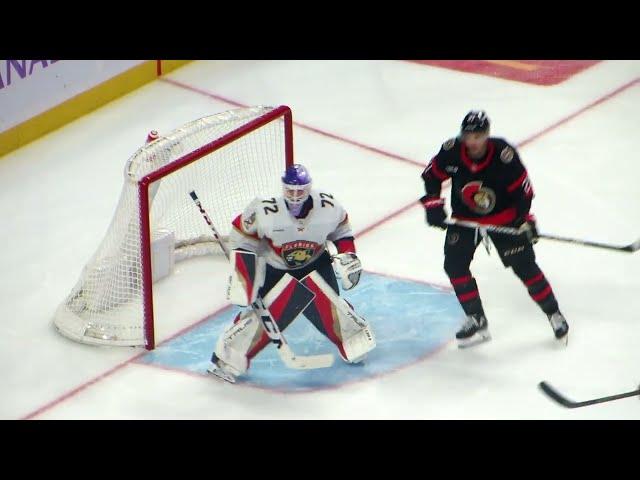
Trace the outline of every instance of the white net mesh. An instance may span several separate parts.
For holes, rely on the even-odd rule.
[[[269,113],[273,107],[255,107],[234,110],[193,121],[141,148],[128,161],[125,168],[125,182],[117,208],[106,235],[96,252],[85,267],[76,286],[56,312],[54,324],[63,335],[84,343],[119,345],[144,345],[144,323],[141,215],[146,215],[145,209],[140,208],[138,183],[144,176],[171,164],[180,167],[149,186],[149,215],[154,265],[162,253],[153,240],[171,236],[171,262],[194,256],[210,253],[216,244],[213,235],[189,195],[190,190],[195,190],[219,232],[225,237],[230,230],[232,220],[256,195],[277,195],[280,190],[280,176],[285,166],[285,131],[283,118],[279,117],[220,148],[210,152],[189,164],[183,166],[184,157],[244,125]]]

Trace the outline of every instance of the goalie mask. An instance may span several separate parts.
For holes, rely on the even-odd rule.
[[[295,210],[299,211],[303,204],[309,197],[312,185],[312,180],[310,174],[304,166],[299,164],[294,164],[286,169],[282,177],[283,189],[283,195],[295,215]]]

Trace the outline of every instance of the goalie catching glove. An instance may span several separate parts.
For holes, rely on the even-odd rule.
[[[342,286],[344,290],[348,290],[354,287],[358,284],[362,270],[362,266],[360,261],[355,253],[341,253],[333,256],[334,269],[336,273],[341,279]]]

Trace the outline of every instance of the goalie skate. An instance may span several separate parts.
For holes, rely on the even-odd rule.
[[[217,378],[225,381],[231,383],[236,383],[236,377],[230,372],[224,368],[224,363],[218,359],[214,356],[211,363],[207,369],[207,373]]]

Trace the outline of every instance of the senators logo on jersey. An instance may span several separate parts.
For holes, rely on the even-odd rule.
[[[322,246],[314,242],[308,241],[295,241],[283,244],[281,248],[281,255],[283,259],[290,268],[295,268],[304,266],[312,259]]]
[[[466,184],[461,190],[461,197],[465,204],[473,211],[480,214],[487,214],[492,211],[496,204],[496,195],[494,191],[487,187],[483,187],[481,181],[473,181]]]

